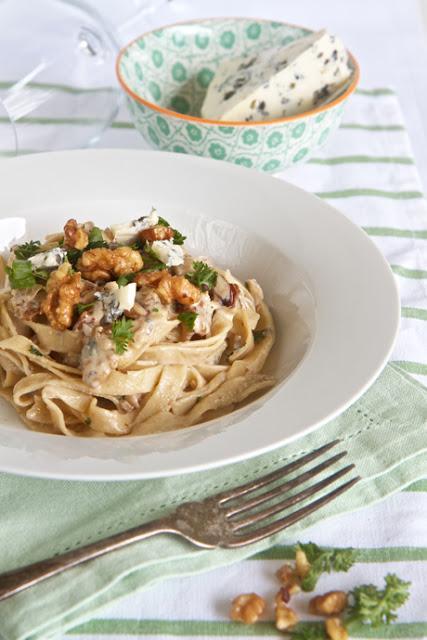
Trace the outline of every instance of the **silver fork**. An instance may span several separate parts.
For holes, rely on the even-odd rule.
[[[288,495],[289,491],[311,479],[333,465],[346,455],[346,450],[334,455],[297,476],[286,480],[286,476],[322,455],[338,444],[337,440],[303,456],[275,471],[245,484],[196,502],[185,502],[169,515],[66,553],[0,575],[0,600],[3,600],[63,571],[120,548],[160,533],[175,533],[201,548],[235,548],[251,544],[279,532],[319,509],[355,484],[361,477],[354,477],[306,505],[270,522],[272,517],[317,494],[353,469],[354,465],[350,464],[292,495]]]

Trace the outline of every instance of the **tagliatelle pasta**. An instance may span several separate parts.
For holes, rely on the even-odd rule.
[[[274,378],[261,373],[274,341],[274,325],[260,287],[254,279],[242,284],[229,271],[217,268],[206,259],[191,257],[183,247],[184,237],[153,210],[150,214],[129,222],[100,229],[90,222],[79,224],[74,220],[67,221],[63,233],[48,236],[45,243],[30,242],[13,247],[1,270],[4,274],[0,298],[0,359],[1,395],[12,404],[29,429],[57,434],[90,437],[151,434],[191,426],[229,410],[250,396],[274,385]]]

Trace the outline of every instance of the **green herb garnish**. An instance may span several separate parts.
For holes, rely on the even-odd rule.
[[[173,244],[179,245],[183,244],[186,238],[186,237],[177,230],[173,228],[172,227],[173,235]],[[159,216],[158,219],[158,224],[165,227],[170,227],[170,225],[168,221],[163,218],[164,217]]]
[[[129,273],[131,274],[123,275],[119,276],[116,281],[119,287],[123,287],[132,282],[136,274],[137,273]]]
[[[156,307],[155,307],[151,310],[154,312],[159,312],[159,309]]]
[[[113,322],[112,327],[112,338],[115,345],[116,353],[120,355],[127,351],[129,343],[133,341],[133,320],[123,317],[122,318]]]
[[[190,331],[193,331],[195,322],[198,314],[195,312],[187,311],[186,311],[179,313],[178,318],[183,325]]]
[[[14,250],[15,255],[17,259],[22,260],[26,260],[34,255],[39,252],[41,243],[38,241],[31,241],[18,246]]]
[[[255,343],[259,342],[265,338],[267,334],[267,330],[254,330],[252,331],[254,340]]]
[[[370,584],[358,586],[350,592],[350,605],[347,617],[344,621],[347,624],[355,623],[368,624],[375,627],[381,624],[388,624],[397,618],[396,610],[402,606],[407,600],[409,596],[409,588],[411,583],[403,581],[396,574],[387,574],[385,577],[385,589],[379,589],[374,585]]]
[[[10,267],[6,267],[6,272],[9,276],[10,284],[12,289],[23,289],[35,286],[36,280],[32,271],[32,264],[26,260],[15,260]]]
[[[201,289],[206,290],[213,288],[216,284],[217,278],[217,272],[209,267],[209,265],[203,262],[199,261],[194,261],[192,265],[193,271],[189,272],[186,277],[190,282]]]
[[[95,226],[94,226],[90,232],[89,233],[89,243],[99,242],[103,242],[104,241],[101,229]]]
[[[80,315],[87,309],[91,308],[95,303],[95,301],[91,301],[93,302],[85,303],[78,303],[76,306],[77,313]]]
[[[297,548],[304,552],[310,565],[310,569],[306,576],[302,579],[301,586],[304,591],[312,591],[315,587],[319,578],[322,573],[331,573],[332,571],[341,572],[339,571],[347,572],[355,561],[355,552],[352,548],[340,549],[323,549],[311,542],[306,544],[298,543]]]
[[[143,272],[159,271],[167,268],[166,264],[159,260],[154,251],[150,248],[152,247],[148,247],[144,249],[143,259],[144,265],[142,271]]]
[[[33,273],[37,284],[45,284],[49,278],[50,274],[48,270],[46,269],[35,269]]]
[[[88,415],[84,420],[84,424],[88,426],[90,426],[92,421],[90,417]]]
[[[74,248],[72,248],[67,250],[67,258],[71,265],[74,267],[81,256],[83,252],[81,250]]]
[[[43,355],[37,348],[32,345],[31,344],[29,351],[34,355],[39,356],[43,356]]]
[[[185,241],[186,237],[177,230],[175,229],[173,229],[174,234],[173,239],[173,243],[176,245],[183,245],[184,241]]]

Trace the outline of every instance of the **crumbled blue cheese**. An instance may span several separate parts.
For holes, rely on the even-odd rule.
[[[136,293],[136,283],[130,283],[120,288],[115,281],[107,283],[104,287],[104,291],[95,293],[95,297],[102,302],[104,315],[103,316],[103,320],[108,323],[111,323],[124,313],[125,310],[129,310],[134,306]]]
[[[269,49],[226,60],[220,65],[213,80],[209,86],[201,111],[203,118],[234,121],[264,121],[293,115],[307,111],[319,105],[347,81],[352,72],[348,62],[348,54],[341,40],[323,30],[298,39],[285,47]]]
[[[151,244],[151,248],[160,261],[166,264],[167,267],[183,265],[184,261],[184,252],[182,246],[173,244],[173,241],[169,240],[158,240],[160,241],[155,241]]]
[[[154,208],[148,216],[144,216],[126,223],[116,224],[110,226],[115,241],[121,243],[128,243],[136,239],[138,232],[152,227],[158,224],[158,216]]]
[[[60,247],[56,247],[48,251],[41,252],[29,258],[29,260],[34,268],[38,269],[41,268],[55,268],[62,264],[65,260],[67,254],[66,250]]]

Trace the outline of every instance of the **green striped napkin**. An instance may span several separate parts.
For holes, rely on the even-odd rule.
[[[207,472],[156,480],[115,483],[90,483],[41,480],[2,475],[0,485],[0,500],[3,523],[0,533],[0,570],[5,570],[61,552],[161,515],[184,500],[195,500],[273,469],[321,444],[340,437],[363,480],[346,494],[289,530],[292,535],[321,520],[366,506],[427,474],[427,440],[425,426],[427,419],[427,391],[397,367],[390,364],[366,395],[342,415],[319,430],[281,449],[250,461]],[[5,640],[43,639],[72,628],[95,615],[103,606],[137,589],[145,588],[165,578],[196,573],[235,562],[285,539],[289,532],[247,548],[236,550],[199,550],[173,536],[159,536],[74,569],[0,603],[0,632]]]
[[[0,572],[70,549],[160,515],[184,500],[196,499],[259,475],[339,435],[363,480],[348,493],[279,536],[249,548],[233,551],[202,551],[172,536],[161,536],[103,558],[66,573],[0,604],[0,634],[5,640],[44,639],[67,632],[77,640],[85,638],[131,636],[146,637],[277,636],[273,626],[265,621],[254,629],[226,621],[229,598],[243,591],[265,589],[273,594],[276,585],[266,577],[290,552],[289,544],[299,539],[312,539],[321,544],[359,547],[358,566],[339,582],[343,589],[371,577],[376,583],[385,566],[411,578],[418,597],[412,598],[400,625],[376,634],[383,637],[427,637],[427,623],[420,622],[425,616],[420,564],[427,554],[416,546],[423,544],[423,480],[404,493],[398,491],[427,475],[427,391],[402,369],[424,382],[427,373],[426,306],[427,257],[423,246],[427,237],[427,212],[396,99],[390,90],[358,91],[346,113],[346,120],[326,151],[306,165],[283,175],[333,202],[372,236],[389,260],[400,283],[402,302],[402,330],[392,358],[400,365],[389,365],[364,397],[340,417],[311,434],[273,453],[216,471],[152,481],[116,483],[78,483],[0,476],[1,525],[0,530]],[[125,122],[111,129],[105,137],[105,146],[141,146],[141,140]],[[326,578],[320,587],[337,587]],[[359,516],[351,512],[365,507]],[[149,588],[143,595],[134,593]],[[388,500],[376,506],[387,495]]]

